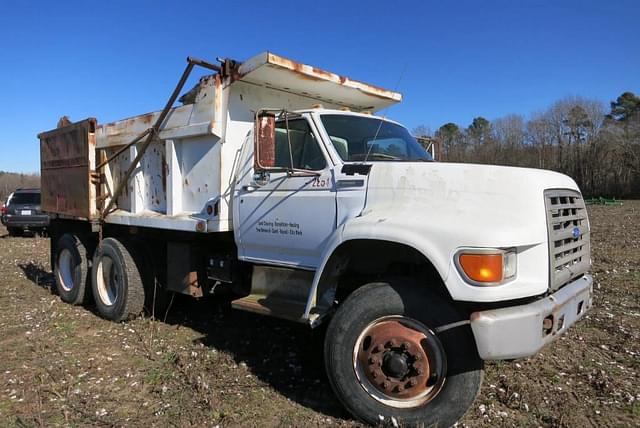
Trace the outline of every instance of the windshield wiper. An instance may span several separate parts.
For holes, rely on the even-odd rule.
[[[395,156],[382,153],[371,153],[369,154],[360,154],[352,155],[350,158],[351,161],[363,160],[365,161],[369,158],[377,157],[379,158],[391,160],[405,160],[403,159]]]

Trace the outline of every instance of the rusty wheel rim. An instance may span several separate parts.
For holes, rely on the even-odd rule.
[[[422,405],[432,400],[442,388],[446,379],[446,356],[442,345],[434,332],[420,322],[404,316],[388,316],[374,321],[365,328],[355,343],[353,355],[354,370],[361,386],[371,397],[384,404],[398,408],[408,408]]]

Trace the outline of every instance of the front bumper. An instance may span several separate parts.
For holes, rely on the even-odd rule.
[[[590,275],[585,275],[563,287],[553,294],[529,304],[498,309],[474,312],[470,318],[471,325],[480,357],[485,360],[500,360],[527,357],[535,354],[544,346],[554,340],[562,334],[572,325],[583,316],[586,311],[592,306],[593,280]]]

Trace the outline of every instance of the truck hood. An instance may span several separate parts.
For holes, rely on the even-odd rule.
[[[366,201],[361,215],[346,222],[341,231],[341,240],[366,239],[389,241],[409,246],[419,251],[431,262],[445,282],[451,295],[455,300],[470,301],[494,301],[514,299],[542,294],[547,290],[549,282],[549,256],[544,191],[548,189],[578,189],[575,182],[565,175],[543,170],[482,165],[443,163],[379,163],[373,164],[368,177]],[[497,287],[475,287],[464,282],[454,264],[454,256],[461,248],[513,248],[517,251],[518,263],[517,280]]]
[[[547,170],[487,165],[428,162],[412,163],[386,163],[380,162],[373,165],[369,174],[367,198],[362,216],[378,215],[382,221],[399,218],[407,225],[411,224],[417,227],[416,231],[426,229],[432,234],[446,233],[449,237],[459,237],[463,246],[504,246],[527,245],[543,242],[547,239],[545,206],[543,192],[547,189],[578,189],[574,180],[565,175]]]

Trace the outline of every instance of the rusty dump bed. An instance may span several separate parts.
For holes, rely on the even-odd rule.
[[[50,131],[39,134],[41,154],[41,205],[43,211],[67,216],[92,220],[97,218],[95,186],[91,182],[91,175],[95,165],[95,139],[96,119],[92,118]]]
[[[117,224],[208,233],[230,231],[233,227],[231,201],[239,153],[243,150],[253,127],[255,112],[265,108],[285,109],[291,111],[309,109],[321,104],[326,108],[374,112],[401,101],[400,94],[291,60],[265,51],[243,62],[227,59],[217,65],[189,57],[185,72],[162,110],[103,124],[91,119],[40,134],[41,141],[43,209],[49,213]],[[201,78],[190,101],[183,105],[173,106],[191,70],[195,66],[204,67],[215,72]]]
[[[229,99],[224,96],[233,87],[252,87],[253,91],[245,88],[244,95],[248,92],[252,99],[244,100],[246,106],[254,103],[260,108],[292,108],[290,100],[294,96],[297,100],[295,108],[301,109],[309,108],[320,103],[329,108],[348,108],[355,111],[366,111],[375,112],[402,101],[402,94],[333,73],[268,52],[263,52],[243,62],[227,60],[230,65],[224,72],[203,77],[200,81],[194,103],[184,105],[173,108],[164,123],[159,135],[161,139],[177,139],[199,135],[217,135],[224,138],[223,133]],[[109,123],[99,125],[97,129],[97,148],[114,147],[125,144],[149,127],[160,116],[160,110]],[[231,113],[240,114],[235,108]]]

